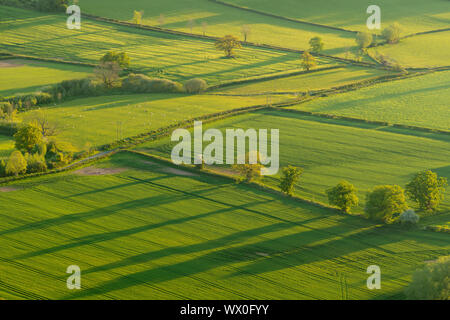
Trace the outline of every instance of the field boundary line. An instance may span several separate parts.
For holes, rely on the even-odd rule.
[[[250,8],[237,5],[222,1],[218,0],[207,0],[209,1],[218,4],[241,10],[242,10],[266,16],[284,20],[291,22],[313,26],[318,27],[325,28],[337,31],[339,31],[356,34],[358,31],[351,30],[342,28],[325,25],[306,21],[287,17],[266,12]]]

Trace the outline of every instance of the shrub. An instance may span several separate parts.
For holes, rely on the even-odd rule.
[[[345,213],[350,213],[352,207],[357,206],[359,202],[359,200],[356,194],[356,189],[353,185],[346,181],[342,181],[336,186],[326,191],[328,198],[330,204],[336,206],[341,209]]]
[[[318,53],[319,53],[323,50],[324,46],[324,44],[321,38],[319,37],[314,37],[309,40],[310,48],[311,52]]]
[[[15,142],[15,147],[19,150],[30,152],[36,144],[41,143],[43,138],[41,133],[39,129],[33,125],[29,124],[19,128],[17,132],[14,134]]]
[[[358,32],[355,40],[359,48],[364,49],[368,47],[372,44],[373,40],[373,37],[371,33],[365,32]]]
[[[367,194],[365,211],[369,218],[386,222],[391,222],[397,219],[401,213],[408,209],[403,189],[399,186],[395,185],[392,186],[388,185],[383,186],[377,186],[372,191]]]
[[[195,78],[187,81],[184,85],[186,92],[191,93],[200,93],[206,90],[208,86],[205,80],[199,78]]]
[[[182,85],[179,83],[170,80],[157,78],[151,78],[147,76],[139,74],[130,74],[127,78],[123,80],[122,85],[122,90],[127,92],[140,93],[175,93],[182,92]]]
[[[406,192],[409,198],[415,202],[419,204],[420,208],[428,211],[432,211],[437,209],[444,197],[445,189],[447,185],[447,179],[442,177],[438,177],[437,174],[429,170],[418,173],[406,187]]]
[[[416,214],[414,210],[410,209],[409,209],[405,211],[400,215],[399,220],[402,225],[408,226],[412,226],[416,225],[419,221],[420,219],[419,215]]]
[[[27,169],[27,163],[25,159],[20,151],[14,151],[10,156],[6,166],[5,171],[6,175],[10,176],[11,175],[17,176],[26,173]]]
[[[127,53],[123,52],[109,51],[100,59],[100,62],[104,63],[109,62],[113,62],[117,63],[120,68],[124,69],[129,67],[130,65],[130,59]]]
[[[280,183],[280,190],[288,195],[292,195],[295,183],[298,181],[300,177],[303,172],[303,170],[304,169],[291,166],[282,169],[282,175]]]
[[[436,262],[429,263],[413,273],[411,284],[406,288],[405,293],[408,299],[413,300],[450,300],[450,256],[440,257]]]
[[[308,51],[305,51],[302,55],[302,60],[301,64],[303,69],[307,71],[316,66],[316,61],[315,57],[311,55]]]

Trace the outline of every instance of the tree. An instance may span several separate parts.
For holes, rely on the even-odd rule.
[[[50,121],[47,114],[41,110],[37,110],[33,112],[27,117],[26,121],[40,130],[41,134],[44,139],[48,137],[56,136],[58,133],[58,125]]]
[[[373,36],[371,33],[365,32],[358,32],[355,40],[359,48],[364,50],[372,44],[373,40]]]
[[[129,67],[130,65],[130,58],[126,52],[123,52],[109,51],[100,59],[100,63],[115,62],[120,68],[124,69]]]
[[[37,0],[36,4],[38,10],[43,11],[53,12],[58,11],[60,12],[65,11],[69,4],[69,0]]]
[[[233,166],[233,168],[239,171],[242,176],[243,176],[245,181],[249,182],[253,181],[253,180],[261,177],[261,170],[263,167],[261,164],[261,156],[258,151],[255,156],[249,152],[246,155],[244,164],[237,164]],[[250,163],[250,158],[256,158],[256,162],[254,163]]]
[[[315,38],[311,38],[309,42],[310,46],[310,48],[311,52],[318,53],[319,53],[323,50],[324,46],[324,44],[321,38],[319,37],[313,37]]]
[[[112,88],[117,82],[119,78],[119,74],[121,71],[121,69],[117,62],[101,62],[95,69],[94,71],[97,78],[108,88]]]
[[[303,69],[307,71],[316,66],[316,61],[314,57],[307,51],[305,51],[302,55],[302,62],[301,64]]]
[[[437,261],[429,263],[414,272],[412,276],[412,281],[405,291],[406,295],[409,300],[450,300],[450,256],[446,256],[444,257],[440,257]]]
[[[353,185],[346,181],[342,181],[335,187],[331,188],[326,191],[328,198],[330,204],[336,206],[341,209],[345,213],[350,213],[352,207],[359,205],[359,200],[357,196],[357,190]]]
[[[244,37],[244,43],[245,41],[246,43],[248,38],[251,33],[251,27],[248,25],[243,25],[241,31],[241,32]]]
[[[34,146],[42,142],[43,138],[40,130],[35,125],[31,124],[27,124],[19,128],[17,132],[14,134],[15,142],[15,147],[19,150],[29,152],[34,148]]]
[[[280,187],[281,191],[291,196],[293,193],[294,186],[297,181],[298,181],[300,177],[303,172],[303,170],[304,169],[291,166],[289,166],[282,169],[282,177],[280,183]]]
[[[438,177],[438,175],[430,170],[426,170],[419,173],[415,175],[411,182],[406,186],[406,193],[409,198],[413,201],[419,204],[420,208],[424,210],[431,211],[436,210],[439,206],[444,197],[445,191],[447,184],[447,179],[442,177]]]
[[[401,29],[399,24],[397,23],[395,23],[391,25],[383,30],[382,35],[386,40],[389,44],[398,43],[400,39]]]
[[[215,45],[217,49],[225,52],[227,58],[228,57],[233,57],[235,48],[236,49],[238,49],[242,47],[240,42],[238,38],[232,35],[227,35],[215,42]]]
[[[21,152],[16,150],[10,156],[7,164],[5,169],[6,173],[7,176],[11,175],[18,176],[18,175],[26,173],[27,169],[27,163]]]
[[[141,25],[142,21],[143,12],[142,11],[138,11],[134,10],[133,21],[134,24]]]
[[[401,224],[407,226],[411,226],[415,225],[419,222],[420,218],[415,212],[414,210],[410,209],[408,209],[401,214],[399,218]]]
[[[399,185],[385,185],[375,187],[372,191],[367,194],[365,211],[369,218],[386,222],[392,222],[398,218],[401,213],[408,209],[405,196],[404,191]]]

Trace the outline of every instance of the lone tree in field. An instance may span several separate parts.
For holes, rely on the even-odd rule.
[[[444,197],[445,189],[447,185],[447,179],[443,177],[440,177],[435,173],[429,170],[418,173],[406,187],[406,193],[409,198],[413,201],[419,204],[420,208],[427,211],[432,211],[436,210],[439,206]]]
[[[237,164],[233,165],[233,168],[240,172],[241,176],[243,176],[246,182],[250,182],[261,177],[261,170],[263,169],[263,165],[261,163],[261,155],[257,152],[248,152],[245,157],[245,164]]]
[[[97,78],[108,88],[112,88],[117,82],[119,78],[119,73],[120,73],[122,69],[120,67],[117,62],[102,62],[95,68],[94,72]]]
[[[289,166],[282,169],[282,175],[280,183],[280,188],[282,192],[290,196],[292,196],[294,188],[295,183],[299,180],[300,177],[303,172],[303,170],[304,169],[291,166]]]
[[[307,71],[311,70],[312,68],[316,66],[316,61],[315,57],[311,55],[308,51],[305,51],[302,55],[302,62],[301,64],[303,69]]]
[[[217,49],[225,52],[227,58],[228,57],[233,57],[234,55],[234,51],[235,49],[239,49],[242,47],[240,42],[238,38],[232,35],[227,35],[215,42],[215,45]]]
[[[243,25],[241,29],[241,32],[244,38],[244,42],[247,42],[247,40],[251,33],[251,27],[248,25]]]
[[[450,256],[446,256],[438,259],[437,261],[428,263],[420,269],[414,272],[412,277],[412,281],[405,291],[406,296],[410,300],[450,300]]]
[[[11,176],[11,175],[16,176],[26,173],[27,167],[27,163],[21,152],[16,150],[10,156],[5,169],[6,175]]]
[[[133,23],[137,25],[141,25],[142,21],[143,12],[141,11],[136,11],[135,9],[133,16]]]
[[[323,50],[324,46],[324,44],[321,38],[319,37],[313,37],[315,38],[311,38],[309,42],[310,46],[310,48],[311,52],[315,53],[319,53]]]
[[[365,51],[367,47],[368,47],[372,44],[373,40],[373,36],[371,33],[365,32],[358,32],[355,40],[358,46],[361,50]]]
[[[342,181],[336,186],[327,190],[326,192],[328,197],[329,203],[341,209],[345,213],[351,213],[351,208],[356,206],[360,203],[356,193],[357,191],[355,187],[347,181]]]
[[[401,29],[399,24],[397,23],[395,23],[391,25],[383,30],[382,35],[386,40],[389,44],[398,43],[400,39]]]
[[[100,63],[114,62],[118,64],[119,67],[124,69],[129,67],[130,65],[130,58],[126,52],[123,52],[109,51],[100,59]]]
[[[26,152],[30,152],[35,146],[41,143],[43,139],[42,134],[39,128],[32,124],[28,124],[19,128],[18,130],[14,135],[15,141],[15,145],[16,149]]]
[[[394,185],[387,185],[383,186],[377,186],[372,191],[367,194],[365,211],[369,218],[376,220],[387,222],[392,222],[397,219],[399,215],[408,209],[405,196],[404,191],[400,186]]]

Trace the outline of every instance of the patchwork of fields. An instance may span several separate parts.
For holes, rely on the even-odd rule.
[[[440,30],[450,26],[450,1],[380,0],[383,28],[395,22],[401,25],[400,43],[384,44],[378,30],[372,30],[378,43],[358,58],[355,37],[357,31],[366,31],[367,8],[372,2],[356,0],[327,1],[209,0],[78,0],[82,13],[131,22],[135,10],[143,11],[142,24],[163,29],[152,30],[82,17],[81,31],[66,28],[67,15],[0,5],[0,159],[8,163],[17,138],[5,135],[13,121],[20,128],[42,116],[49,129],[56,128],[54,137],[43,137],[43,141],[69,142],[83,160],[61,164],[63,172],[32,177],[5,177],[7,169],[0,165],[0,299],[406,299],[405,289],[411,282],[413,272],[426,263],[450,254],[450,238],[447,232],[434,232],[428,227],[450,228],[450,187],[444,193],[444,199],[436,212],[426,213],[411,202],[407,204],[420,215],[420,224],[411,228],[371,221],[364,215],[365,194],[377,185],[406,185],[417,172],[429,169],[450,180],[450,78],[449,31]],[[260,185],[236,182],[237,172],[226,165],[206,166],[206,170],[167,163],[175,142],[149,134],[200,117],[209,118],[203,129],[280,129],[280,167],[291,165],[305,169],[294,189],[294,199],[268,189],[279,189],[281,173],[259,179]],[[114,75],[116,88],[79,95],[80,89],[54,93],[51,102],[33,105],[26,101],[11,100],[13,96],[37,92],[65,80],[88,78],[103,89],[110,86],[99,77],[99,60],[109,51],[125,52],[131,59],[130,68]],[[206,81],[206,87],[195,95],[184,87],[183,93],[133,93],[125,89],[127,71],[148,76],[152,81],[171,80],[184,84],[195,77]],[[360,202],[350,215],[331,209],[324,191],[345,179],[355,185]],[[248,40],[231,58],[215,47],[216,38],[231,34],[243,41],[246,28]],[[322,54],[313,54],[316,64],[309,69],[298,50],[309,50],[311,38],[319,36],[324,43]],[[366,286],[368,265],[379,265],[382,271],[382,290],[369,290]],[[67,290],[67,266],[78,265],[82,271],[82,290]],[[233,111],[241,108],[249,110],[219,118],[216,114]],[[375,61],[381,54],[400,65]],[[22,151],[28,162],[36,147]],[[148,140],[131,139],[139,134]]]
[[[424,261],[450,253],[450,244],[446,234],[418,231],[406,231],[377,226],[363,219],[333,214],[315,207],[276,197],[230,181],[175,171],[141,157],[120,154],[96,166],[104,169],[113,168],[126,170],[114,175],[86,176],[70,173],[36,180],[16,185],[19,190],[2,194],[0,205],[2,223],[0,229],[0,269],[2,276],[1,289],[8,293],[7,298],[156,299],[336,299],[368,299],[399,298],[414,269]],[[78,264],[83,270],[83,290],[71,294],[66,288],[65,275],[67,265]],[[377,263],[384,271],[383,289],[371,291],[366,288],[366,267]]]

